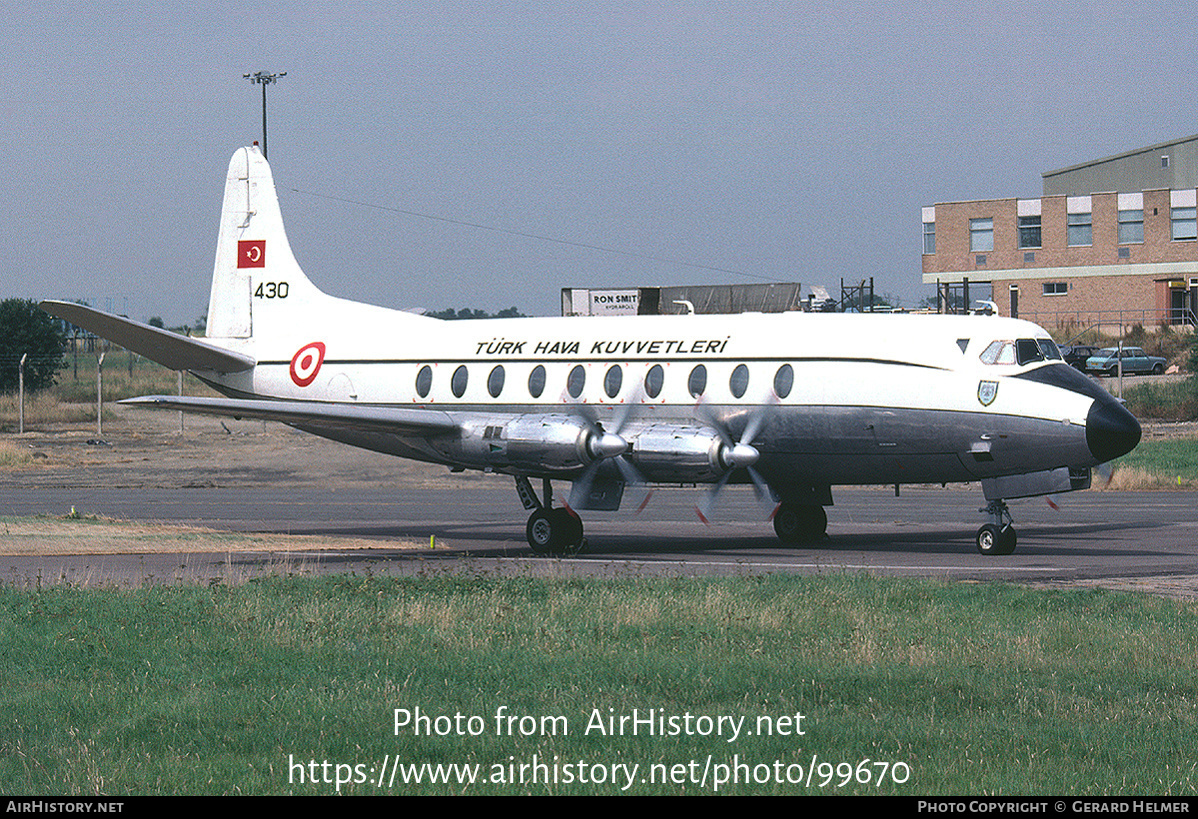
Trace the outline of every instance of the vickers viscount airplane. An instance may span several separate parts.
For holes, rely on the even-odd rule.
[[[789,544],[823,540],[833,485],[981,482],[988,505],[975,543],[982,554],[1010,554],[1017,540],[1005,500],[1088,488],[1091,468],[1132,450],[1142,434],[1135,418],[1106,391],[1066,364],[1046,331],[1032,323],[998,317],[886,315],[769,314],[447,321],[333,298],[319,291],[300,270],[287,241],[269,165],[255,146],[234,153],[225,188],[205,340],[191,339],[75,304],[44,301],[43,309],[175,370],[188,370],[226,397],[147,396],[127,402],[144,407],[274,420],[351,445],[413,459],[514,475],[519,498],[531,514],[525,532],[533,551],[559,553],[577,548],[584,540],[578,510],[617,510],[626,484],[704,484],[696,510],[707,518],[726,483],[749,483],[769,510],[777,536]],[[553,506],[552,480],[573,482],[567,503]],[[529,479],[543,480],[539,496]]]

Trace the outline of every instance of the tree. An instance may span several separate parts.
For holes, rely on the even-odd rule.
[[[516,307],[512,306],[501,310],[493,316],[485,311],[480,309],[463,308],[459,310],[448,308],[444,310],[425,313],[431,317],[450,320],[467,319],[510,318],[526,317]]]
[[[0,391],[7,392],[17,389],[19,377],[19,364],[22,356],[27,356],[25,371],[25,384],[30,390],[52,386],[57,371],[62,365],[65,355],[65,335],[59,323],[40,309],[35,301],[12,298],[0,302]]]

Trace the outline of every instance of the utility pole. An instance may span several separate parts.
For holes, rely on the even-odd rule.
[[[272,83],[277,82],[278,78],[285,76],[287,72],[271,73],[259,71],[253,74],[246,74],[242,76],[252,82],[262,86],[262,149],[263,157],[268,159],[267,150],[267,86]]]

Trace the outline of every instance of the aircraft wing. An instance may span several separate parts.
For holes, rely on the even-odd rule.
[[[457,433],[459,424],[443,411],[408,407],[357,405],[329,402],[217,398],[152,395],[123,400],[117,403],[128,406],[167,410],[176,410],[202,414],[278,421],[287,424],[356,430],[369,429],[373,431],[407,434],[431,435]]]
[[[241,372],[252,368],[256,363],[252,357],[220,348],[213,344],[74,303],[55,301],[42,301],[38,306],[46,312],[85,329],[173,370],[211,371],[221,373]]]

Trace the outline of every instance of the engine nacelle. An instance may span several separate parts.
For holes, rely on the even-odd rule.
[[[718,480],[728,467],[721,455],[727,448],[718,433],[709,427],[692,425],[654,424],[637,433],[631,440],[631,459],[644,478],[649,481],[675,483],[703,483]]]
[[[464,455],[469,464],[533,474],[559,474],[565,476],[579,472],[596,458],[589,443],[602,438],[585,420],[572,416],[547,414],[483,421],[466,428],[460,444]]]

